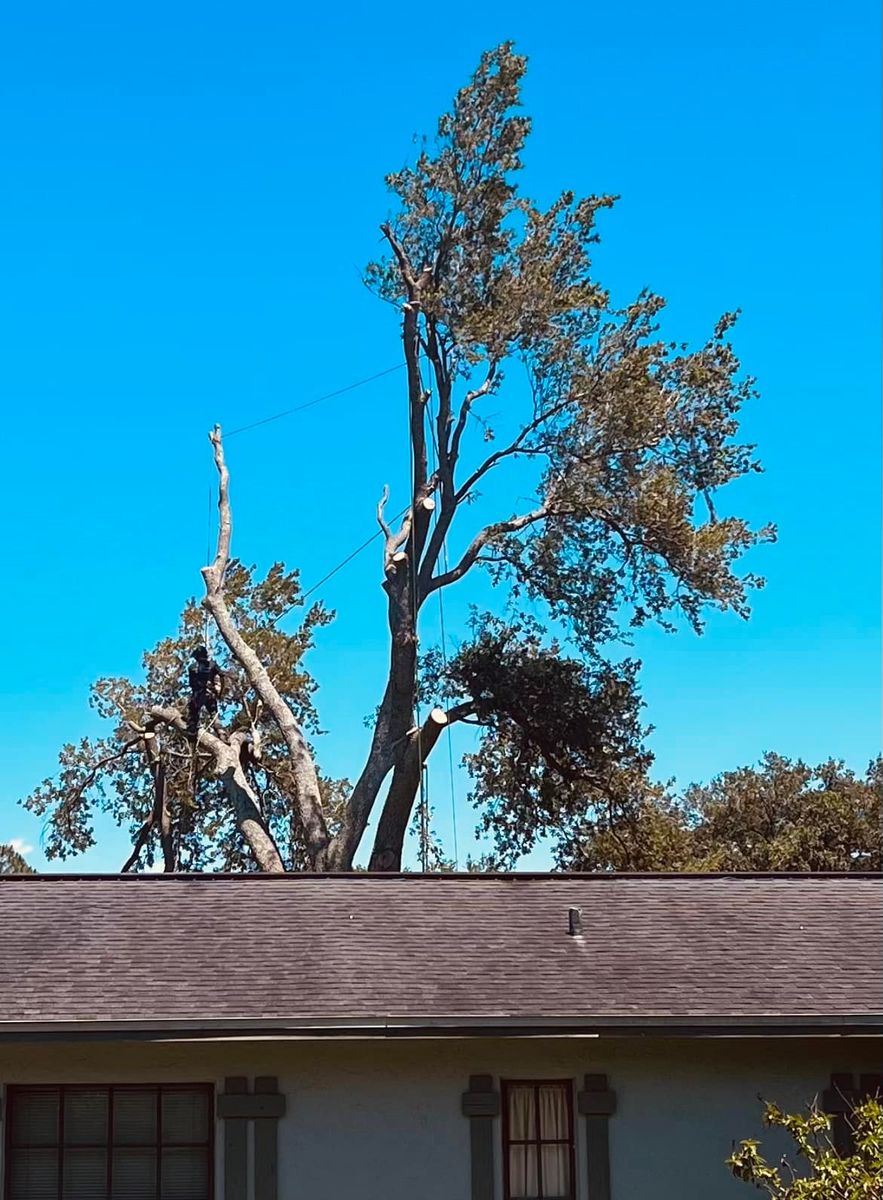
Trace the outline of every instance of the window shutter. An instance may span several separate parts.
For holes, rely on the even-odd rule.
[[[609,1138],[609,1119],[616,1110],[616,1095],[609,1086],[607,1074],[594,1073],[585,1075],[584,1088],[578,1095],[578,1111],[584,1117],[588,1180],[588,1200],[611,1200],[611,1180]]]
[[[500,1113],[500,1098],[490,1075],[474,1075],[469,1077],[469,1090],[461,1095],[461,1111],[470,1121],[470,1169],[471,1181],[470,1200],[494,1200],[494,1118]]]

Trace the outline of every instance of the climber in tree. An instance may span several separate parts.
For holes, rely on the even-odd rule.
[[[190,698],[188,705],[188,734],[194,738],[198,732],[200,715],[203,709],[213,717],[217,714],[218,701],[223,689],[223,674],[217,663],[210,657],[206,647],[200,643],[192,652],[193,663],[189,669]]]

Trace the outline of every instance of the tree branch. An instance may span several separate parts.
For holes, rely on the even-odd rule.
[[[495,380],[497,368],[497,362],[491,362],[484,383],[478,388],[467,393],[460,407],[456,426],[452,437],[449,456],[452,468],[456,465],[459,455],[461,441],[472,406],[478,399],[487,394],[491,389]]]
[[[384,570],[388,571],[395,556],[407,541],[410,535],[412,520],[412,507],[407,508],[399,533],[394,533],[384,517],[384,509],[389,497],[389,487],[385,484],[377,509],[377,519],[385,538],[384,555]]]
[[[121,873],[128,873],[137,864],[140,854],[154,829],[159,830],[165,873],[173,873],[176,869],[176,865],[171,833],[171,824],[166,792],[165,766],[155,744],[156,740],[154,732],[145,732],[144,743],[145,752],[154,780],[154,797],[150,813],[139,831],[131,854],[121,869]]]
[[[520,516],[488,525],[475,536],[458,563],[448,571],[429,580],[424,591],[423,598],[441,588],[457,581],[464,576],[477,559],[483,547],[493,540],[500,536],[519,531],[549,516],[550,512],[544,504],[538,508]]]
[[[457,489],[456,498],[458,502],[462,501],[480,479],[502,459],[516,454],[529,452],[523,444],[527,437],[564,410],[576,397],[568,396],[524,426],[514,440],[506,447],[491,454],[480,466],[476,468],[462,486]]]
[[[403,247],[396,237],[391,227],[387,222],[380,226],[381,231],[388,242],[394,254],[404,281],[410,293],[417,286],[417,280],[414,274],[413,269]]]
[[[106,756],[94,764],[83,780],[70,792],[65,795],[65,808],[68,809],[75,804],[95,781],[100,773],[105,767],[118,760],[138,746],[143,741],[143,735],[139,734],[136,738],[129,740],[118,750]]]

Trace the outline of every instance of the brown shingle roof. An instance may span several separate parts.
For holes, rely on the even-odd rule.
[[[0,1029],[135,1026],[209,1030],[341,1026],[389,1028],[430,1025],[509,1027],[537,1022],[577,1028],[727,1025],[870,1026],[880,1022],[883,1006],[881,879],[864,876],[219,876],[141,876],[114,877],[0,877]],[[570,907],[582,909],[582,934],[568,935]]]

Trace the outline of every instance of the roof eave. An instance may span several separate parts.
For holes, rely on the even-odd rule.
[[[673,1016],[524,1017],[520,1016],[383,1017],[263,1019],[245,1018],[189,1021],[172,1018],[143,1021],[0,1022],[0,1042],[140,1041],[267,1040],[346,1038],[369,1039],[415,1039],[492,1037],[513,1038],[561,1037],[750,1038],[874,1036],[883,1034],[883,1014],[851,1014],[847,1015]]]

